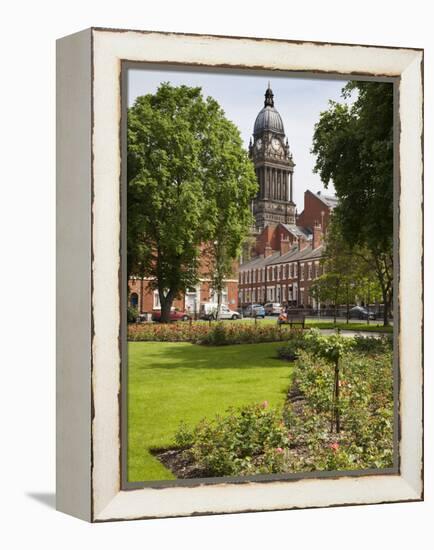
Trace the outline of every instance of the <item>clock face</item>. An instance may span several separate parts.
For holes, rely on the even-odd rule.
[[[262,146],[262,140],[260,139],[259,138],[256,142],[256,147],[258,151]]]
[[[280,142],[277,138],[273,138],[271,142],[273,149],[277,151],[280,150],[281,146]]]

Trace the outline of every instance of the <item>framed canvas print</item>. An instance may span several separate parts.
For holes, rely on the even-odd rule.
[[[57,41],[57,509],[92,522],[421,500],[423,496],[423,369],[422,346],[423,300],[423,50],[413,49],[92,28]]]

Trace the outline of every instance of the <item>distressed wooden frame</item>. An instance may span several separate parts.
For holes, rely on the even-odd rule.
[[[423,50],[248,38],[117,30],[94,28],[60,39],[57,45],[58,148],[57,153],[57,342],[57,506],[59,510],[89,521],[102,521],[301,508],[421,500],[423,496],[423,359],[422,354],[423,286],[422,258],[423,252]],[[121,77],[122,62],[168,63],[202,67],[238,68],[363,77],[394,78],[399,82],[399,153],[397,167],[400,184],[398,211],[399,285],[399,469],[392,475],[339,476],[332,478],[310,478],[239,483],[228,482],[159,488],[145,487],[123,490],[121,471],[121,287]]]

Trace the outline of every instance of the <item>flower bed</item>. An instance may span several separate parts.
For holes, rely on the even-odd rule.
[[[160,324],[156,323],[129,325],[128,330],[128,340],[133,341],[191,342],[191,343],[216,346],[224,345],[286,341],[296,335],[300,334],[300,329],[293,329],[284,326],[270,325],[257,325],[253,323],[219,322],[210,324],[203,322]]]
[[[308,352],[300,351],[293,373],[293,382],[291,396],[285,412],[285,421],[291,432],[292,446],[297,452],[287,452],[287,466],[291,471],[346,470],[393,467],[393,364],[391,351],[367,355],[352,351],[345,354],[342,358],[340,368],[339,393],[339,408],[341,428],[338,434],[331,427],[333,416],[333,368],[327,361],[315,358]]]
[[[212,420],[204,420],[192,429],[181,423],[174,441],[176,449],[169,451],[182,466],[182,471],[171,470],[179,477],[227,476],[333,470],[356,470],[372,468],[390,468],[393,464],[393,365],[390,342],[386,340],[341,341],[342,337],[318,337],[313,334],[306,340],[311,341],[306,349],[297,348],[297,358],[294,363],[291,388],[283,411],[271,410],[267,403],[248,405],[237,410],[229,409],[225,416],[217,416]],[[343,352],[340,356],[339,400],[336,404],[335,385],[335,368],[325,353],[322,359],[314,350],[323,345],[329,353],[341,343]],[[340,428],[334,423],[337,405],[339,409]],[[170,468],[175,463],[168,460],[165,464]]]
[[[283,462],[283,448],[288,445],[287,430],[280,414],[275,410],[268,408],[268,402],[260,404],[249,405],[237,410],[229,409],[225,417],[217,416],[211,421],[204,419],[191,431],[182,423],[175,437],[175,441],[178,447],[189,447],[183,453],[197,465],[204,476],[220,476],[243,475],[262,473],[277,473],[282,470]]]

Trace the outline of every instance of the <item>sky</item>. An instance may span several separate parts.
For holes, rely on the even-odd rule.
[[[295,164],[294,173],[294,197],[298,212],[302,212],[304,192],[308,189],[315,193],[320,191],[326,194],[334,194],[333,186],[325,189],[318,175],[313,173],[315,158],[310,152],[315,123],[319,120],[320,113],[328,108],[329,100],[342,101],[341,92],[346,80],[315,78],[307,79],[294,76],[279,75],[274,72],[258,75],[253,73],[190,71],[184,69],[174,70],[160,70],[148,68],[129,68],[128,73],[128,104],[132,105],[136,97],[149,93],[154,93],[162,82],[169,82],[173,85],[201,86],[204,96],[211,96],[218,101],[227,116],[239,129],[246,148],[252,135],[254,123],[257,115],[264,105],[264,96],[269,80],[274,94],[274,105],[281,115]]]

